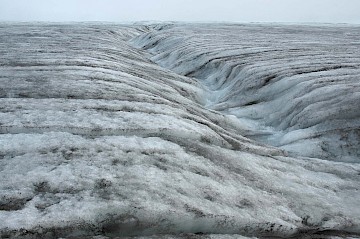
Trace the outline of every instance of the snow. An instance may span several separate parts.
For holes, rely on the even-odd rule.
[[[288,32],[293,26],[273,26],[271,32],[266,26],[246,25],[186,25],[38,24],[0,24],[0,132],[0,237],[29,238],[106,238],[132,236],[138,238],[250,238],[274,236],[282,237],[316,235],[325,237],[356,238],[360,232],[360,210],[358,206],[360,195],[360,166],[358,162],[358,138],[357,83],[358,65],[352,62],[352,69],[339,69],[323,72],[322,76],[312,73],[297,76],[287,73],[292,66],[283,62],[287,59],[283,53],[279,59],[270,54],[259,55],[263,50],[272,52],[266,41],[282,40],[281,46],[292,48],[291,42],[320,51],[321,47],[311,45],[316,39],[316,44],[337,44],[334,54],[342,65],[344,49],[357,50],[352,44],[342,48],[337,37],[338,31],[348,31],[352,42],[356,41],[356,29],[337,27],[302,27],[309,35],[293,32],[285,39],[274,33]],[[265,70],[283,71],[278,80],[256,93],[245,89],[255,87]],[[296,100],[304,102],[303,115],[290,116]],[[339,83],[330,83],[320,87],[310,88],[323,77],[329,81],[336,79]],[[241,46],[252,59],[236,56]],[[322,157],[317,157],[324,149],[324,141],[330,150]],[[305,64],[309,51],[302,50],[303,59],[298,59]],[[264,99],[261,104],[246,104],[260,97]],[[307,116],[316,117],[308,123],[302,119]],[[214,59],[201,70],[202,64],[210,59]],[[344,135],[345,126],[354,130]],[[273,67],[277,60],[281,61],[280,68]],[[248,42],[244,40],[249,32],[251,37]],[[285,118],[283,123],[278,121],[280,116]],[[242,59],[249,65],[243,67]],[[353,61],[358,59],[354,51]],[[328,33],[335,38],[325,37]]]

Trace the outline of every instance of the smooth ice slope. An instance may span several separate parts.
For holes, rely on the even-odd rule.
[[[159,64],[180,74],[200,79],[208,88],[207,107],[236,116],[249,125],[248,137],[288,150],[293,155],[307,156],[339,161],[360,162],[360,130],[360,26],[310,26],[243,25],[207,24],[197,25],[177,25],[159,26],[147,34],[142,35],[134,41],[136,45],[153,53],[152,59]]]
[[[180,75],[168,69],[173,62],[169,59],[158,60],[165,68],[150,61],[151,55],[147,52],[133,47],[133,37],[143,43],[165,31],[164,39],[182,44],[177,34],[167,33],[167,25],[96,25],[84,24],[62,25],[40,24],[0,24],[0,238],[55,238],[60,237],[85,238],[96,236],[116,237],[158,235],[153,238],[243,238],[239,236],[317,236],[328,237],[332,235],[356,237],[360,232],[360,211],[359,207],[360,189],[360,165],[313,158],[288,157],[284,150],[262,144],[244,137],[254,131],[253,123],[208,109],[213,103],[206,104],[208,90],[196,79]],[[220,26],[192,26],[183,29],[190,43],[191,31],[212,31]],[[210,40],[216,45],[220,48],[226,46],[225,42]],[[179,59],[180,49],[174,49],[174,60]],[[226,26],[235,31],[240,26]],[[183,55],[189,50],[183,45]],[[206,235],[193,235],[187,233],[202,233]],[[205,43],[199,40],[199,47]],[[172,47],[170,43],[163,47]]]

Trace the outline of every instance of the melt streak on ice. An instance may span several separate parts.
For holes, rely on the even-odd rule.
[[[199,238],[290,237],[357,237],[360,233],[360,167],[359,163],[360,113],[359,105],[360,95],[360,28],[355,26],[238,25],[230,24],[11,24],[1,23],[0,31],[0,236],[6,238],[87,238],[135,236],[144,238]]]

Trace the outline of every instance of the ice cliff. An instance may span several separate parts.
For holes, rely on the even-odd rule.
[[[234,25],[230,24],[11,24],[1,23],[0,28],[0,232],[1,238],[95,238],[133,236],[151,238],[234,238],[255,237],[302,237],[307,238],[360,237],[360,167],[359,160],[360,108],[360,28],[355,26]]]

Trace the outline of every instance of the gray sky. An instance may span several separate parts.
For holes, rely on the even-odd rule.
[[[149,20],[164,21],[220,21],[243,22],[320,22],[343,23],[360,23],[360,0],[0,0],[0,21],[113,21],[117,22]]]

